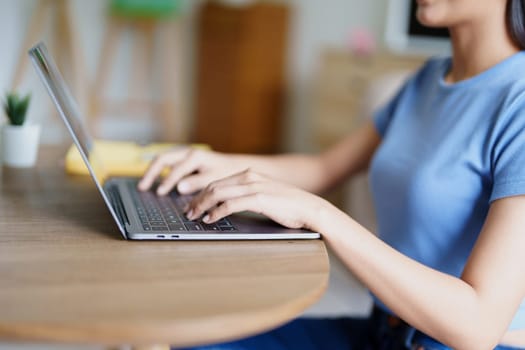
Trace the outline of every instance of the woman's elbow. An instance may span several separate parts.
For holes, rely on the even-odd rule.
[[[480,325],[477,321],[478,325],[464,325],[454,332],[454,335],[450,337],[450,341],[446,341],[451,348],[459,350],[492,350],[499,344],[502,336],[501,332],[497,331],[493,323],[489,326],[484,322]]]

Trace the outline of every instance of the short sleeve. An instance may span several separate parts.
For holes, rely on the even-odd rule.
[[[501,128],[493,149],[492,167],[493,185],[490,201],[506,197],[525,194],[525,101],[518,112],[511,115]]]

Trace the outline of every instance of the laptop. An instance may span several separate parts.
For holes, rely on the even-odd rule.
[[[186,218],[182,209],[193,198],[188,195],[179,195],[175,190],[166,196],[158,196],[152,191],[141,192],[136,189],[139,178],[129,177],[108,177],[102,163],[97,160],[93,140],[82,123],[77,105],[46,47],[42,42],[29,49],[29,55],[36,69],[70,134],[113,219],[125,239],[140,240],[219,240],[316,239],[320,237],[320,233],[299,229],[288,229],[268,219],[244,213],[231,215],[213,224],[206,224],[199,220],[191,221]]]

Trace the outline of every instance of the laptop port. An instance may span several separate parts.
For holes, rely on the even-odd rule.
[[[165,238],[165,235],[158,235],[155,237],[160,238]]]

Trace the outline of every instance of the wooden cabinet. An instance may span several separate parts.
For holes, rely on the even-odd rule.
[[[231,152],[270,153],[278,151],[281,141],[281,129],[285,91],[285,80],[284,76],[288,28],[289,10],[284,4],[260,2],[247,6],[233,7],[216,2],[208,2],[203,6],[198,23],[196,95],[194,141],[207,143],[217,150]]]
[[[372,106],[377,106],[375,99],[383,98],[384,92],[380,89],[372,90],[372,84],[384,80],[386,85],[393,82],[395,76],[406,76],[422,65],[426,58],[413,56],[400,56],[384,53],[363,57],[353,55],[346,51],[334,49],[324,51],[320,60],[317,75],[313,106],[313,126],[315,143],[320,149],[324,149],[345,136],[365,118],[370,116]],[[384,86],[384,90],[391,87]],[[387,80],[390,75],[393,79]]]

